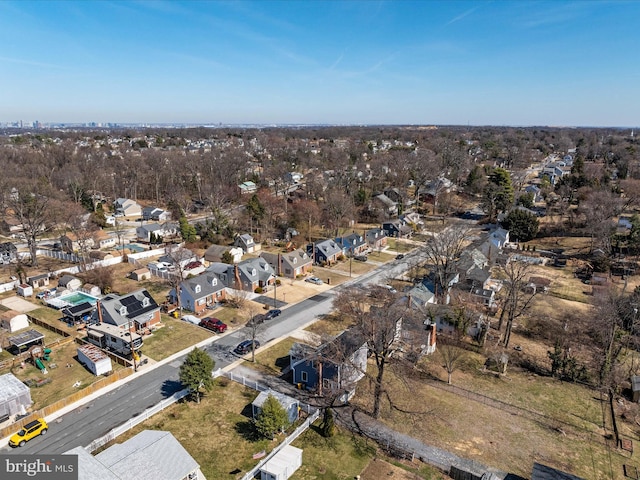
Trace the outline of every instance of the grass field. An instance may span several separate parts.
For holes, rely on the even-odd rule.
[[[142,349],[143,353],[154,360],[158,361],[168,357],[186,348],[210,337],[215,334],[210,331],[181,320],[175,319],[167,315],[162,315],[162,319],[163,327],[155,331],[151,336],[145,337]]]
[[[289,352],[293,343],[299,341],[291,337],[287,337],[269,348],[255,355],[255,362],[244,361],[244,365],[268,375],[280,376],[285,368],[289,366]]]
[[[117,443],[121,443],[143,430],[149,429],[170,431],[199,464],[205,477],[209,479],[238,479],[258,462],[251,457],[262,450],[271,451],[282,439],[282,435],[274,441],[255,438],[250,417],[250,405],[258,393],[227,380],[218,380],[212,391],[205,395],[200,404],[185,402],[175,404],[117,438]],[[315,430],[310,430],[293,444],[304,449],[303,466],[291,479],[349,479],[360,473],[371,459],[371,453],[356,446],[349,434],[341,434],[326,442]]]
[[[382,420],[393,428],[433,445],[497,468],[529,478],[533,462],[538,461],[592,480],[623,479],[622,465],[630,461],[629,457],[605,442],[605,431],[602,426],[603,406],[597,393],[588,388],[544,377],[513,371],[503,377],[481,372],[482,358],[470,355],[465,367],[453,374],[453,384],[486,396],[480,397],[460,391],[455,393],[446,388],[435,388],[423,380],[407,378],[401,379],[388,369],[387,390],[401,409],[415,414],[403,413],[384,404]],[[371,386],[361,381],[355,402],[367,409],[371,408]],[[435,376],[445,380],[446,374],[437,357],[433,357],[425,369]],[[521,411],[509,409],[491,399],[499,400],[519,407]],[[445,387],[445,382],[440,380],[439,385]],[[368,368],[376,369],[371,363]]]

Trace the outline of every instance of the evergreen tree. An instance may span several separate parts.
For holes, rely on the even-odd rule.
[[[194,226],[188,223],[187,218],[183,216],[179,218],[180,233],[184,241],[190,242],[195,241],[197,236],[196,230]]]
[[[212,372],[215,366],[213,359],[203,350],[195,348],[187,355],[179,370],[179,378],[182,384],[190,390],[191,394],[195,396],[197,404],[200,400],[201,390],[209,391],[213,386],[213,381]]]
[[[509,172],[502,168],[495,168],[490,176],[490,182],[497,187],[496,207],[498,211],[502,211],[503,212],[507,210],[512,206],[514,199],[514,192],[512,183]]]
[[[505,229],[509,230],[510,237],[520,242],[526,242],[533,239],[537,235],[539,227],[539,220],[535,215],[527,211],[519,209],[513,209],[502,222]]]
[[[263,404],[259,413],[255,420],[255,427],[259,434],[266,438],[272,438],[279,432],[284,430],[290,424],[286,410],[283,407],[274,396],[269,395]]]
[[[336,428],[334,418],[333,410],[327,407],[324,411],[323,420],[321,427],[322,435],[328,438],[334,436],[336,432]]]

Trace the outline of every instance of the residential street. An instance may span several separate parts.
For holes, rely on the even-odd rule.
[[[0,449],[2,453],[24,454],[41,453],[59,454],[77,446],[86,446],[112,429],[183,388],[178,379],[178,370],[187,352],[183,355],[142,369],[136,377],[125,382],[113,390],[99,396],[50,422],[50,429],[46,436],[35,438],[20,449],[12,449],[7,446]],[[333,296],[337,290],[352,288],[357,284],[384,283],[388,277],[402,274],[417,253],[413,251],[401,261],[394,261],[327,291],[284,309],[282,315],[260,327],[257,337],[263,346],[274,340],[285,337],[292,331],[312,323],[316,318],[331,312]],[[205,348],[215,361],[217,368],[224,368],[240,358],[233,352],[233,348],[241,341],[250,337],[249,329],[245,327],[227,335],[212,337]]]

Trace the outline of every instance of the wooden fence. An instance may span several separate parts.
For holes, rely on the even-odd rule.
[[[101,389],[130,375],[133,371],[127,368],[115,371],[113,374],[102,378],[85,388],[65,398],[51,404],[31,414],[0,430],[0,438],[4,438],[16,432],[26,424],[38,418],[43,418],[54,413],[63,408],[68,406],[81,399],[96,392]]]

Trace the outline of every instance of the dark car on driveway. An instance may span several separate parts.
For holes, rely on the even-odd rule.
[[[218,333],[224,333],[227,329],[227,325],[217,318],[207,317],[200,322],[200,326],[208,329]]]
[[[369,258],[365,255],[357,255],[352,258],[357,261],[366,262],[368,259]]]
[[[405,255],[403,254],[399,254],[394,258],[397,260],[399,260],[404,259]]]
[[[242,342],[234,349],[235,354],[243,355],[250,352],[252,348],[252,340],[246,340]],[[255,340],[253,344],[254,348],[254,350],[259,348],[261,343],[257,340]]]
[[[269,320],[275,318],[281,314],[283,312],[279,309],[272,309],[268,311],[265,316],[265,320]]]

